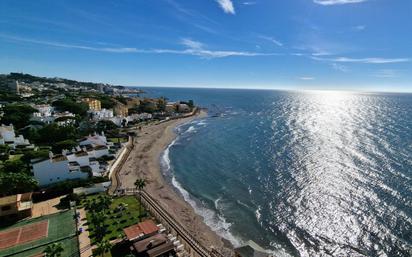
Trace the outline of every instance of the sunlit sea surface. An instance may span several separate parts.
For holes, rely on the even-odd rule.
[[[334,92],[294,92],[240,90],[147,88],[148,96],[167,96],[170,100],[193,99],[197,104],[209,108],[209,117],[178,127],[179,136],[162,156],[163,171],[177,189],[214,230],[237,246],[250,239],[279,256],[412,256],[412,94],[385,94]]]

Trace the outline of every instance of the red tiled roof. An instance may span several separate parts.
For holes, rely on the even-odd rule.
[[[152,220],[148,220],[131,226],[124,229],[124,232],[129,240],[133,240],[137,238],[141,237],[145,235],[152,234],[158,232],[159,228],[156,225]]]

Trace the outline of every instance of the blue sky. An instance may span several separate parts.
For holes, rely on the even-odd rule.
[[[304,89],[335,89],[383,91],[412,91],[412,1],[407,0],[105,0],[35,0],[0,0],[0,73],[16,71],[45,76],[56,76],[82,80],[140,86],[234,87],[255,88]]]

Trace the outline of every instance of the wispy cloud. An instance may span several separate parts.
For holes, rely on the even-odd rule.
[[[250,1],[248,2],[244,2],[241,4],[246,5],[255,5],[258,3],[254,1]]]
[[[305,77],[301,77],[298,79],[306,81],[315,80],[315,78],[313,77],[303,76]]]
[[[280,47],[284,46],[283,45],[283,43],[276,39],[272,37],[264,36],[260,36],[260,38],[271,42]]]
[[[233,2],[230,0],[216,0],[217,2],[225,13],[231,14],[235,14],[235,10]]]
[[[235,56],[251,57],[256,56],[273,56],[279,54],[273,53],[264,53],[244,51],[215,50],[209,50],[203,43],[190,39],[182,39],[180,43],[186,49],[142,49],[131,47],[97,47],[84,45],[64,43],[58,42],[41,40],[26,38],[3,35],[0,34],[0,38],[19,42],[43,45],[61,48],[103,52],[114,53],[159,54],[168,54],[189,55],[196,56],[207,59],[221,58]]]
[[[368,0],[313,0],[314,3],[326,6],[333,5],[353,4],[358,3],[366,2]]]
[[[345,66],[341,64],[333,63],[331,64],[333,65],[331,65],[333,69],[341,72],[347,72],[350,70]]]
[[[374,77],[383,78],[395,78],[399,76],[398,71],[390,69],[383,69],[378,71],[374,74],[373,75]]]
[[[366,29],[366,26],[364,25],[357,25],[359,26],[355,26],[354,29],[357,31],[362,31]]]
[[[61,42],[48,41],[26,38],[10,36],[0,35],[0,38],[21,42],[36,44],[62,48],[66,48],[77,49],[95,51],[103,52],[120,53],[143,53],[144,51],[145,50],[140,50],[136,48],[122,47],[97,47],[89,46],[74,44],[61,43]]]
[[[204,44],[200,42],[190,39],[184,38],[186,39],[182,39],[181,44],[188,48],[184,50],[160,50],[161,52],[166,53],[170,53],[190,55],[198,56],[206,59],[219,58],[234,56],[272,56],[278,54],[272,53],[262,53],[256,52],[240,51],[236,51],[208,50]]]
[[[354,63],[375,64],[379,64],[398,63],[409,62],[412,60],[409,58],[381,58],[377,57],[363,58],[355,58],[343,57],[327,58],[323,58],[314,56],[310,57],[315,60],[324,61],[336,62],[341,63]]]

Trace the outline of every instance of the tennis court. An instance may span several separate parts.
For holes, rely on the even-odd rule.
[[[31,224],[26,225],[21,227],[15,228],[0,232],[0,249],[3,249],[15,246],[16,245],[22,244],[37,240],[41,238],[46,237],[48,233],[48,224],[49,224],[48,220],[44,220],[39,222]]]
[[[20,257],[34,256],[42,252],[47,245],[51,243],[58,242],[62,243],[64,247],[64,251],[63,256],[78,256],[78,246],[76,232],[76,227],[73,210],[69,210],[54,214],[26,220],[17,223],[11,226],[0,229],[0,256],[13,256]]]

